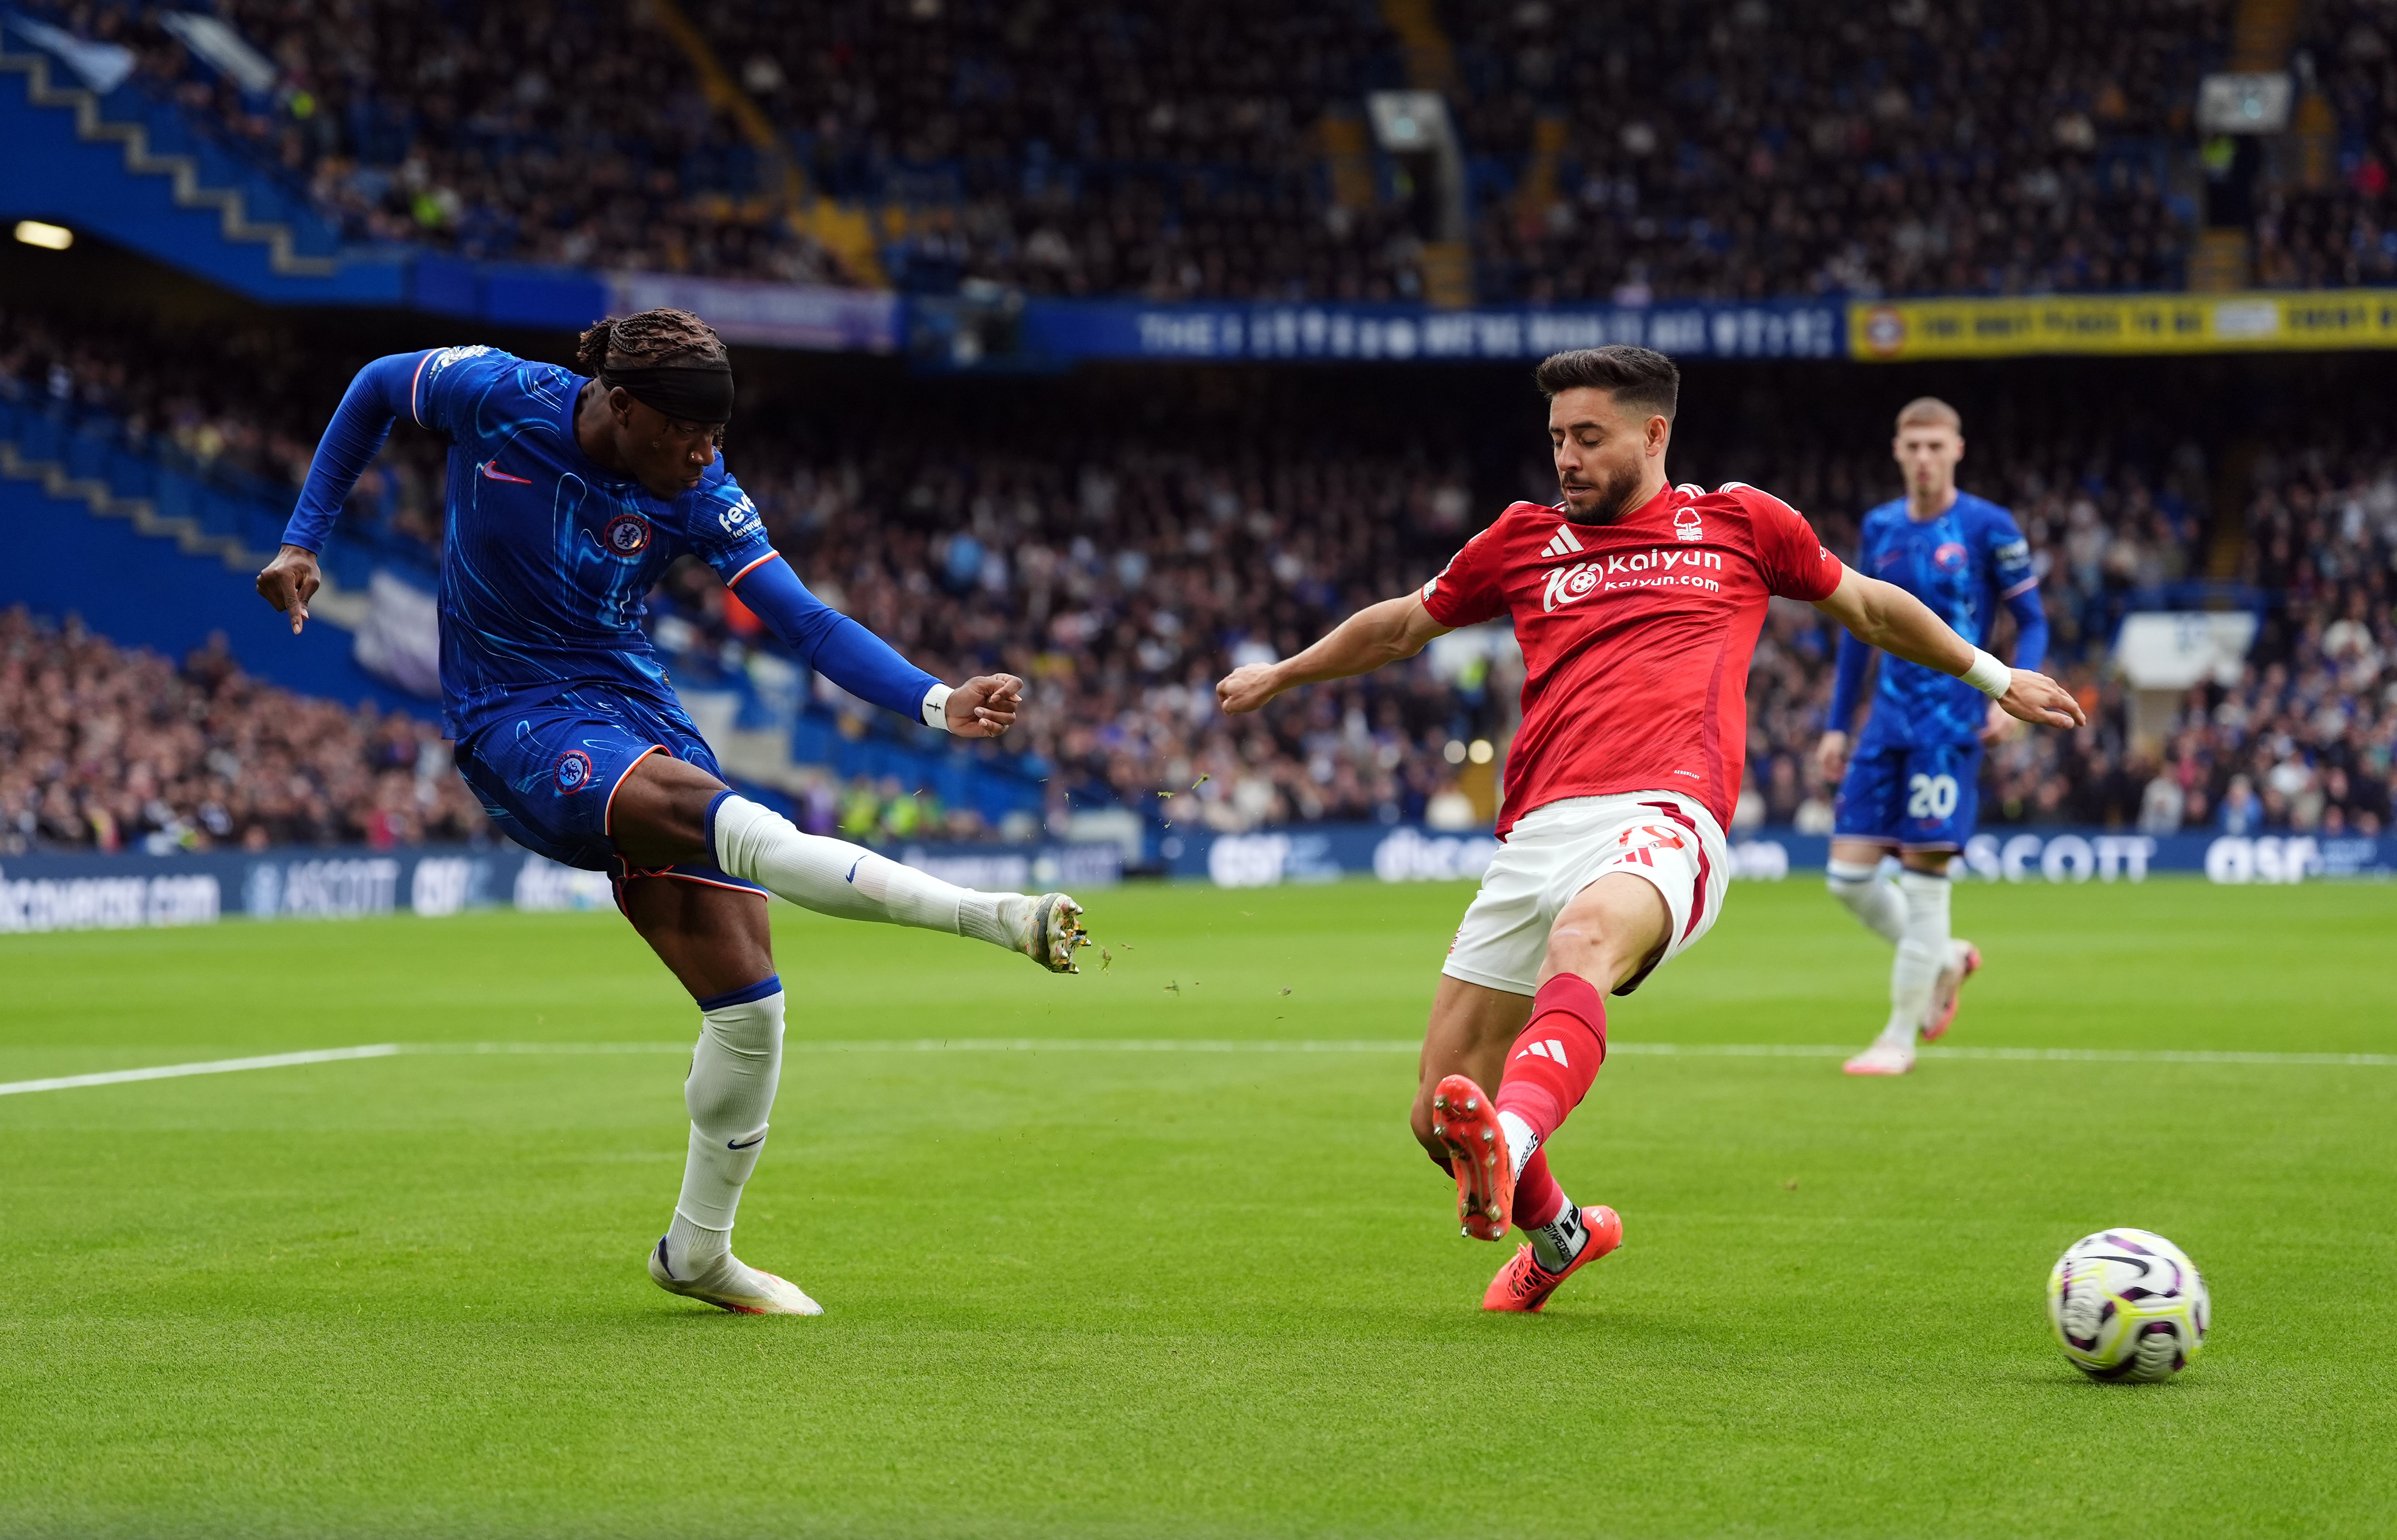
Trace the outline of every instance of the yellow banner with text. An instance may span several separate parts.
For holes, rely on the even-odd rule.
[[[2048,296],[1850,301],[1849,356],[1866,361],[1908,361],[2050,355],[2138,355],[2397,348],[2397,288],[2291,292]]]

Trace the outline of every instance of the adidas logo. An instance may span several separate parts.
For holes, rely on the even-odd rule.
[[[1560,523],[1554,537],[1541,554],[1542,558],[1551,558],[1582,552],[1584,547],[1572,532],[1569,526]]]
[[[1560,1065],[1569,1066],[1564,1047],[1559,1039],[1547,1039],[1544,1042],[1535,1040],[1516,1057],[1537,1056],[1549,1059]]]

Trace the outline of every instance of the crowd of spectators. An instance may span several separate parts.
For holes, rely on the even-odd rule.
[[[2331,141],[2301,152],[2299,163],[2267,190],[2256,216],[2256,268],[2258,283],[2285,288],[2337,287],[2397,282],[2397,234],[2389,200],[2392,167],[2397,167],[2397,16],[2375,0],[2323,0],[2311,9],[2312,26],[2298,53],[2297,79],[2321,97]],[[2298,124],[2319,134],[2324,126]]]
[[[1412,292],[1414,242],[1402,219],[1373,208],[1345,208],[1326,196],[1322,122],[1330,111],[1356,116],[1367,90],[1403,83],[1386,27],[1372,3],[1294,7],[1265,0],[1118,0],[1090,5],[999,5],[979,0],[772,0],[694,11],[718,54],[789,135],[815,185],[842,197],[933,207],[898,245],[898,278],[911,287],[936,287],[970,276],[1054,294],[1391,299]]]
[[[0,306],[0,395],[71,415],[88,431],[109,435],[133,451],[190,467],[253,495],[279,500],[303,481],[318,436],[348,382],[341,363],[290,327],[280,325],[177,327]],[[402,433],[360,481],[346,517],[351,533],[374,533],[384,549],[419,552],[427,562],[438,552],[446,464],[437,442],[428,435]]]
[[[177,664],[154,653],[123,649],[71,623],[62,628],[37,622],[21,608],[0,612],[0,855],[42,849],[139,850],[153,853],[292,843],[361,843],[379,847],[489,837],[488,819],[452,769],[449,747],[427,723],[294,695],[245,676],[218,637]]]
[[[1860,295],[2179,288],[2187,235],[2166,201],[2172,155],[2195,144],[2190,120],[2201,67],[2219,54],[2231,7],[2227,0],[2095,0],[2085,5],[1910,2],[1873,8],[1787,0],[1661,8],[1617,0],[1567,6],[1533,0],[1508,7],[1449,4],[1443,10],[1461,45],[1466,140],[1485,161],[1478,232],[1480,280],[1492,298],[1644,301],[1653,295],[1737,297],[1839,292]],[[1521,183],[1541,117],[1560,117],[1563,143],[1547,183]]]
[[[214,10],[274,71],[271,88],[246,91],[133,0],[36,0],[32,8],[81,35],[130,48],[141,87],[170,97],[308,194],[354,239],[425,241],[476,256],[842,284],[869,280],[784,217],[794,188],[877,210],[883,278],[932,292],[981,281],[1038,294],[1375,300],[1419,296],[1426,208],[1399,165],[1372,156],[1336,172],[1334,141],[1361,147],[1363,97],[1410,81],[1405,48],[1369,0],[1298,8],[1258,0],[1109,0],[1094,7],[973,0],[792,0],[687,9],[728,82],[758,108],[770,141],[757,144],[654,11],[630,0],[547,0],[517,7],[427,7],[411,0],[221,0]],[[2181,287],[2201,207],[2197,80],[2227,60],[2232,0],[1908,0],[1866,9],[1812,0],[1753,0],[1659,9],[1625,1],[1442,4],[1434,8],[1457,66],[1445,89],[1466,156],[1477,285],[1489,301],[2151,289]],[[2256,280],[2309,288],[2397,278],[2388,199],[2397,144],[2397,21],[2379,0],[2324,0],[2307,10],[2295,58],[2302,129],[2329,146],[2277,150],[2253,196]]]
[[[729,450],[778,544],[821,595],[944,677],[1005,668],[1032,681],[1027,725],[1001,746],[1046,782],[1051,822],[1077,810],[1127,807],[1151,825],[1197,822],[1220,830],[1320,819],[1452,821],[1491,784],[1476,745],[1503,760],[1521,664],[1503,627],[1446,637],[1419,660],[1233,720],[1214,710],[1212,682],[1241,661],[1292,653],[1356,608],[1417,585],[1510,495],[1550,496],[1544,458],[1476,459],[1473,425],[1426,419],[1384,453],[1337,426],[1338,392],[1309,408],[1294,395],[1244,415],[1172,410],[1150,418],[978,395],[974,410],[894,411],[886,400],[767,411]],[[2126,609],[2184,604],[2204,565],[2211,452],[2122,403],[2095,421],[2041,416],[1976,429],[1965,483],[2012,506],[2032,545],[2054,637],[2051,661],[2094,712],[2080,734],[2024,733],[1991,753],[1984,805],[1990,820],[2209,824],[2232,816],[2350,829],[2385,821],[2397,648],[2388,591],[2397,539],[2397,457],[2328,436],[2258,462],[2243,582],[2284,603],[2269,613],[2247,680],[2194,695],[2159,749],[2132,738],[2129,703],[2104,667],[2104,646]],[[293,340],[256,345],[256,368],[206,369],[162,333],[0,314],[0,375],[77,409],[122,413],[127,435],[199,454],[202,432],[288,489],[305,464],[306,422],[336,391],[340,370]],[[105,843],[110,829],[185,838],[354,835],[388,799],[388,777],[339,777],[314,757],[318,802],[237,803],[189,770],[273,742],[236,731],[185,733],[180,770],[149,750],[78,759],[73,739],[30,747],[21,731],[0,759],[14,779],[16,837]],[[1828,703],[1836,634],[1807,606],[1775,604],[1755,655],[1744,819],[1824,827],[1830,798],[1811,757]],[[1884,450],[1742,408],[1734,442],[1694,421],[1676,475],[1766,486],[1809,514],[1834,550],[1853,548],[1859,512],[1897,490]],[[698,660],[773,648],[758,623],[695,561],[672,571],[651,603],[662,642]],[[907,786],[866,783],[821,790],[801,811],[812,825],[878,838],[993,833]],[[368,721],[324,738],[341,764],[395,753],[420,766],[422,731]],[[154,661],[111,665],[180,721],[218,696]],[[427,556],[438,536],[438,473],[408,470],[411,439],[371,475],[432,499],[417,535]],[[113,657],[93,640],[37,636],[20,620],[10,636],[20,657]],[[12,674],[27,699],[57,700],[46,664]],[[285,702],[243,681],[234,698],[252,717]],[[873,715],[821,680],[816,700],[833,715]],[[383,501],[362,495],[348,519],[383,519]],[[140,734],[99,728],[105,747]]]
[[[620,0],[549,0],[489,7],[428,6],[414,0],[341,0],[332,4],[221,0],[212,12],[274,70],[271,87],[248,91],[163,23],[164,10],[127,0],[74,0],[32,7],[77,34],[132,51],[136,87],[171,98],[221,137],[304,193],[355,241],[418,241],[479,257],[828,282],[850,281],[835,256],[783,222],[764,161],[704,89],[690,61],[641,7]]]

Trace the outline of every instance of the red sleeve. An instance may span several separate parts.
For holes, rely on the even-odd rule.
[[[1479,623],[1494,618],[1506,611],[1499,555],[1503,538],[1499,532],[1505,515],[1499,520],[1470,539],[1438,576],[1425,584],[1421,592],[1426,609],[1436,622],[1452,629]]]
[[[1771,594],[1812,602],[1826,598],[1836,589],[1844,569],[1841,561],[1822,545],[1815,532],[1801,514],[1775,497],[1752,488],[1741,487],[1738,497],[1749,512],[1758,557]]]

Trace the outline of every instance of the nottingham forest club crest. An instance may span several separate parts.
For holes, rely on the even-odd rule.
[[[646,519],[637,515],[628,513],[618,516],[604,528],[603,538],[609,551],[619,556],[635,556],[645,551],[651,540],[651,528]]]

